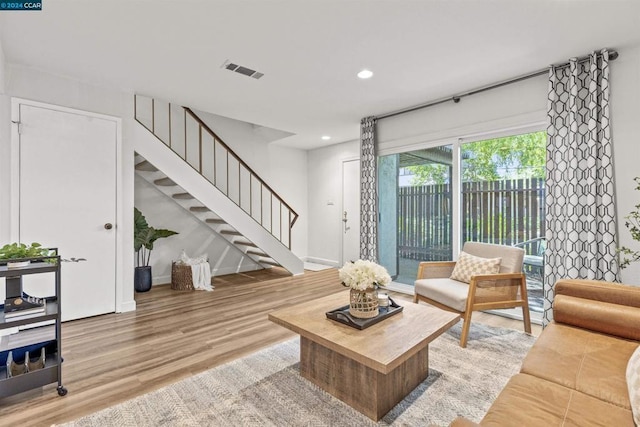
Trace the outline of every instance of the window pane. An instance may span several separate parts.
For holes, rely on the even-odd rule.
[[[544,233],[544,206],[545,150],[546,136],[544,132],[534,133],[462,144],[461,153],[462,201],[461,205],[462,231],[461,235],[462,241],[477,241],[497,244],[512,245],[532,239],[542,237]]]
[[[461,144],[462,165],[461,170],[462,183],[461,212],[461,241],[474,241],[522,247],[525,251],[524,271],[527,276],[527,284],[529,291],[529,302],[532,312],[542,312],[542,289],[544,262],[544,206],[546,146],[546,132],[539,132]]]
[[[379,262],[386,267],[395,282],[413,285],[417,275],[417,267],[420,261],[441,261],[453,259],[453,236],[460,240],[460,245],[466,241],[474,241],[522,247],[525,251],[524,271],[527,276],[530,306],[534,320],[542,311],[542,285],[544,265],[544,192],[546,153],[546,132],[533,133],[460,144],[460,170],[453,171],[453,146],[449,145],[380,157],[378,173],[379,190]],[[453,230],[452,194],[460,195],[459,202],[460,230]],[[451,189],[451,178],[455,172],[462,178],[456,188]]]
[[[385,266],[396,282],[404,283],[413,285],[416,278],[419,261],[452,260],[452,211],[451,186],[452,164],[452,147],[450,145],[381,157],[379,161],[379,262]]]

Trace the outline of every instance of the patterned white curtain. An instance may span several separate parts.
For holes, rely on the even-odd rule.
[[[555,282],[562,278],[580,278],[613,281],[618,281],[618,265],[616,249],[616,221],[612,147],[609,106],[609,60],[607,50],[598,53],[594,52],[587,61],[572,59],[568,65],[551,68],[549,77],[546,200],[546,242],[544,306],[543,326],[551,322]]]
[[[377,162],[375,148],[375,131],[376,121],[375,117],[366,117],[361,120],[360,154],[361,176],[360,190],[361,196],[360,210],[361,217],[360,236],[360,259],[377,262]]]

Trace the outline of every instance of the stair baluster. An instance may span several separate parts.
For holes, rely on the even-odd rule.
[[[186,107],[177,107],[170,103],[146,97],[135,95],[134,100],[135,119],[214,186],[289,249],[291,249],[291,230],[298,217],[297,213],[250,167],[190,109]],[[182,129],[176,125],[175,118],[182,116]],[[184,139],[182,144],[174,136]],[[232,173],[232,168],[237,168],[237,174]],[[193,141],[193,135],[197,135],[197,141]],[[235,195],[232,189],[236,189]],[[212,145],[208,146],[210,140]]]

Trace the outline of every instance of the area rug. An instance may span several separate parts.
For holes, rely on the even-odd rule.
[[[294,339],[274,346],[155,391],[63,425],[67,427],[100,426],[363,426],[424,426],[432,424],[445,426],[457,416],[461,415],[477,422],[482,418],[495,398],[511,376],[518,372],[524,356],[536,338],[519,331],[495,328],[472,323],[467,349],[459,348],[460,323],[431,343],[429,349],[430,369],[428,378],[387,414],[380,422],[376,423],[306,380],[299,375],[299,339]]]

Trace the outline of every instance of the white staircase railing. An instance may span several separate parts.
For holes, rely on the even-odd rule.
[[[226,240],[231,244],[228,249],[238,250],[263,268],[271,266],[280,266],[294,275],[302,274],[304,270],[302,261],[285,245],[242,209],[187,162],[183,161],[177,157],[175,152],[166,145],[159,142],[157,137],[141,124],[135,123],[131,130],[134,143],[134,149],[137,154],[135,161],[135,173],[179,205],[187,212],[211,228],[214,237]],[[227,252],[226,248],[216,261],[223,263]]]
[[[299,215],[223,141],[189,108],[142,96],[134,95],[135,119],[214,186],[284,245],[291,250],[291,230]]]

